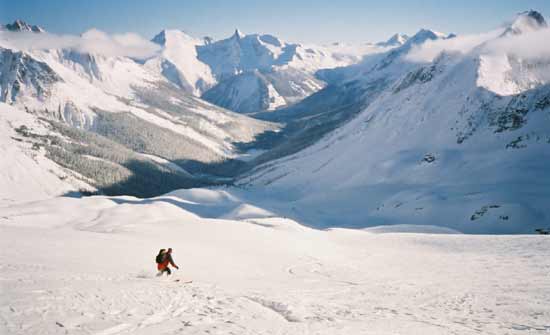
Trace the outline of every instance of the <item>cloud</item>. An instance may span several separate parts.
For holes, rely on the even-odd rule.
[[[431,62],[439,55],[443,52],[452,53],[469,54],[473,51],[480,55],[507,55],[526,60],[537,60],[550,58],[550,28],[545,28],[535,31],[531,31],[516,35],[511,34],[502,37],[503,29],[496,30],[486,33],[475,35],[467,35],[445,40],[428,41],[421,45],[413,47],[407,55],[406,60],[413,62],[426,63]]]
[[[406,57],[406,59],[412,62],[417,62],[422,63],[427,62],[431,62],[439,55],[443,52],[467,54],[475,48],[488,41],[497,37],[502,34],[503,30],[499,29],[486,33],[474,35],[463,35],[448,39],[436,40],[429,40],[420,45],[413,47]]]
[[[159,51],[160,47],[156,44],[141,37],[135,33],[115,34],[111,35],[96,29],[90,29],[80,36],[70,35],[60,35],[48,33],[15,32],[3,31],[0,32],[0,45],[20,50],[38,50],[61,49],[67,49],[85,53],[100,54],[106,56],[125,56],[140,59],[144,59],[153,56]]]
[[[490,41],[483,48],[482,53],[489,54],[505,54],[526,60],[538,60],[550,58],[550,36],[550,28],[545,28],[517,35],[510,35]]]

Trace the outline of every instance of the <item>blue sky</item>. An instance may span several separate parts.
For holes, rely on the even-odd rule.
[[[453,32],[461,34],[483,32],[497,27],[521,11],[532,9],[540,10],[546,16],[550,16],[550,0],[427,0],[409,1],[387,0],[380,1],[360,0],[280,0],[270,1],[255,0],[100,0],[0,0],[0,21],[4,23],[20,18],[31,23],[40,25],[50,32],[78,34],[93,27],[111,33],[136,32],[149,39],[164,28],[175,28],[183,30],[196,37],[211,36],[217,39],[229,36],[237,26],[245,33],[270,33],[289,41],[324,43],[337,41],[350,42],[374,42],[385,39],[395,32],[411,34],[424,27],[444,32]]]

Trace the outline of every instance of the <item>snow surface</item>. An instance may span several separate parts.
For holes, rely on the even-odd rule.
[[[547,236],[497,236],[402,234],[373,234],[358,230],[335,229],[324,231],[308,229],[289,219],[267,216],[265,211],[241,204],[238,211],[231,209],[226,219],[200,217],[198,213],[223,216],[228,204],[239,202],[238,198],[223,190],[184,190],[153,199],[122,197],[60,198],[0,207],[0,287],[1,291],[0,334],[258,334],[543,334],[550,330],[550,250]],[[181,268],[170,278],[157,278],[153,258],[160,248],[174,247],[174,260]]]

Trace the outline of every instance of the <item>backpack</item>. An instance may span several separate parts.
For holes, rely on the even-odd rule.
[[[159,264],[163,262],[164,258],[164,254],[159,253],[156,257],[156,263]]]

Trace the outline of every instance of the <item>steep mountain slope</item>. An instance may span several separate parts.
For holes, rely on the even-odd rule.
[[[162,175],[158,168],[167,172],[168,179],[160,182],[163,187],[129,192],[136,195],[155,195],[180,187],[196,186],[212,182],[201,176],[214,171],[208,170],[208,165],[220,165],[237,157],[241,153],[235,144],[254,141],[255,137],[263,132],[277,130],[276,124],[255,120],[217,107],[184,92],[149,67],[128,57],[85,52],[74,48],[18,50],[19,38],[27,39],[32,37],[30,32],[10,32],[0,32],[0,89],[2,101],[31,113],[62,140],[60,146],[45,138],[41,139],[49,153],[49,157],[61,165],[80,173],[84,170],[100,189],[115,194],[123,193],[129,177],[141,170],[145,171],[152,167],[158,177]],[[110,180],[98,175],[110,170],[115,176]],[[116,157],[98,147],[107,147],[120,154]],[[25,135],[30,138],[39,136],[28,130]],[[172,185],[171,174],[180,180]],[[131,182],[135,187],[139,182],[135,180]],[[99,159],[90,164],[94,157]]]
[[[506,34],[482,43],[471,51],[462,54],[455,51],[442,53],[432,61],[425,63],[411,62],[407,55],[415,48],[396,49],[376,62],[370,72],[361,74],[360,82],[367,83],[380,77],[388,80],[383,89],[354,120],[324,138],[314,145],[294,155],[266,164],[241,182],[262,194],[267,187],[267,194],[284,202],[292,201],[292,209],[287,215],[317,226],[342,226],[363,227],[384,224],[408,223],[421,224],[428,222],[466,232],[516,233],[533,231],[550,223],[550,214],[547,204],[550,182],[545,171],[549,170],[550,116],[550,90],[547,73],[550,60],[541,54],[529,57],[519,57],[514,46],[519,42],[508,38],[531,39],[533,34],[548,34],[545,22],[537,22],[532,11],[520,15],[512,25],[526,21],[536,30],[511,37]]]

